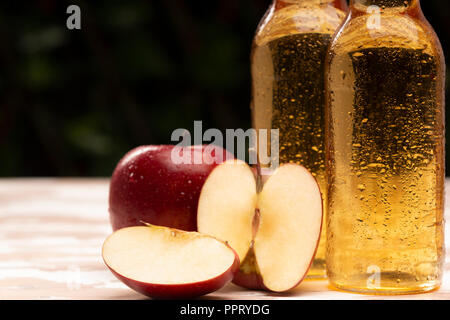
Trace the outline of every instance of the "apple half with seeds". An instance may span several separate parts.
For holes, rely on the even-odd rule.
[[[308,170],[298,164],[285,164],[276,169],[269,177],[257,178],[252,170],[245,162],[238,160],[229,160],[218,166],[211,172],[202,189],[200,196],[197,217],[197,226],[199,232],[211,235],[228,243],[238,254],[241,264],[240,270],[233,282],[244,287],[254,289],[263,289],[275,292],[284,292],[297,286],[305,277],[314,258],[320,238],[323,211],[321,193],[317,182]]]
[[[134,290],[152,298],[167,299],[176,299],[197,297],[218,290],[232,280],[239,268],[239,258],[233,249],[225,243],[213,237],[195,232],[187,232],[171,228],[149,225],[119,229],[109,236],[103,244],[102,253],[103,259],[106,265],[118,279]]]

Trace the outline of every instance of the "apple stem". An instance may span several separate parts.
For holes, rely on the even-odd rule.
[[[140,224],[141,223],[149,227],[153,227],[153,225],[142,220],[140,220]]]

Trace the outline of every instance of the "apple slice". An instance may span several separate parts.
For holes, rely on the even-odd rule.
[[[217,290],[221,288],[232,279],[239,268],[239,259],[235,251],[225,243],[213,237],[195,232],[187,232],[171,228],[149,225],[143,226],[129,227],[117,230],[105,240],[102,250],[102,255],[105,263],[115,276],[131,288],[143,294],[153,298],[190,298],[203,295]]]
[[[319,187],[314,177],[304,167],[294,164],[284,164],[265,180],[263,187],[258,189],[252,169],[244,162],[237,160],[230,160],[220,165],[213,170],[203,186],[199,201],[197,220],[199,232],[209,234],[229,243],[236,251],[242,263],[239,273],[234,280],[236,284],[254,289],[264,289],[276,292],[282,292],[296,287],[304,278],[313,260],[319,242],[322,223],[322,200]]]

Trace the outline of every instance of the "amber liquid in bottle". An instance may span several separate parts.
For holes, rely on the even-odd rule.
[[[388,294],[424,292],[438,288],[441,282],[444,257],[444,141],[444,62],[442,50],[434,32],[424,18],[418,1],[374,0],[354,0],[351,5],[351,13],[331,45],[327,73],[327,157],[329,184],[328,196],[327,273],[332,285],[345,290]]]
[[[279,129],[279,163],[297,163],[303,165],[316,177],[325,201],[326,181],[325,177],[324,114],[325,101],[324,86],[324,65],[327,48],[335,31],[344,20],[347,7],[344,0],[302,0],[280,1],[276,0],[272,5],[258,28],[253,44],[252,57],[253,98],[252,107],[253,127],[257,129]],[[308,278],[323,278],[325,274],[325,238],[326,230],[324,226],[316,257],[308,274]],[[271,137],[267,139],[269,146]]]

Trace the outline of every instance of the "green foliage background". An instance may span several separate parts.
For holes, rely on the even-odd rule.
[[[175,0],[79,1],[41,0],[31,1],[1,2],[0,11],[0,176],[109,176],[117,162],[125,152],[138,145],[170,143],[171,132],[177,128],[192,129],[194,120],[203,120],[204,128],[250,128],[250,74],[249,57],[253,35],[259,21],[270,4],[270,0],[221,0],[199,1]],[[447,53],[449,44],[450,2],[440,0],[426,0],[421,2],[425,14],[437,32]],[[66,25],[66,7],[77,3],[82,9],[82,30],[67,30]]]

